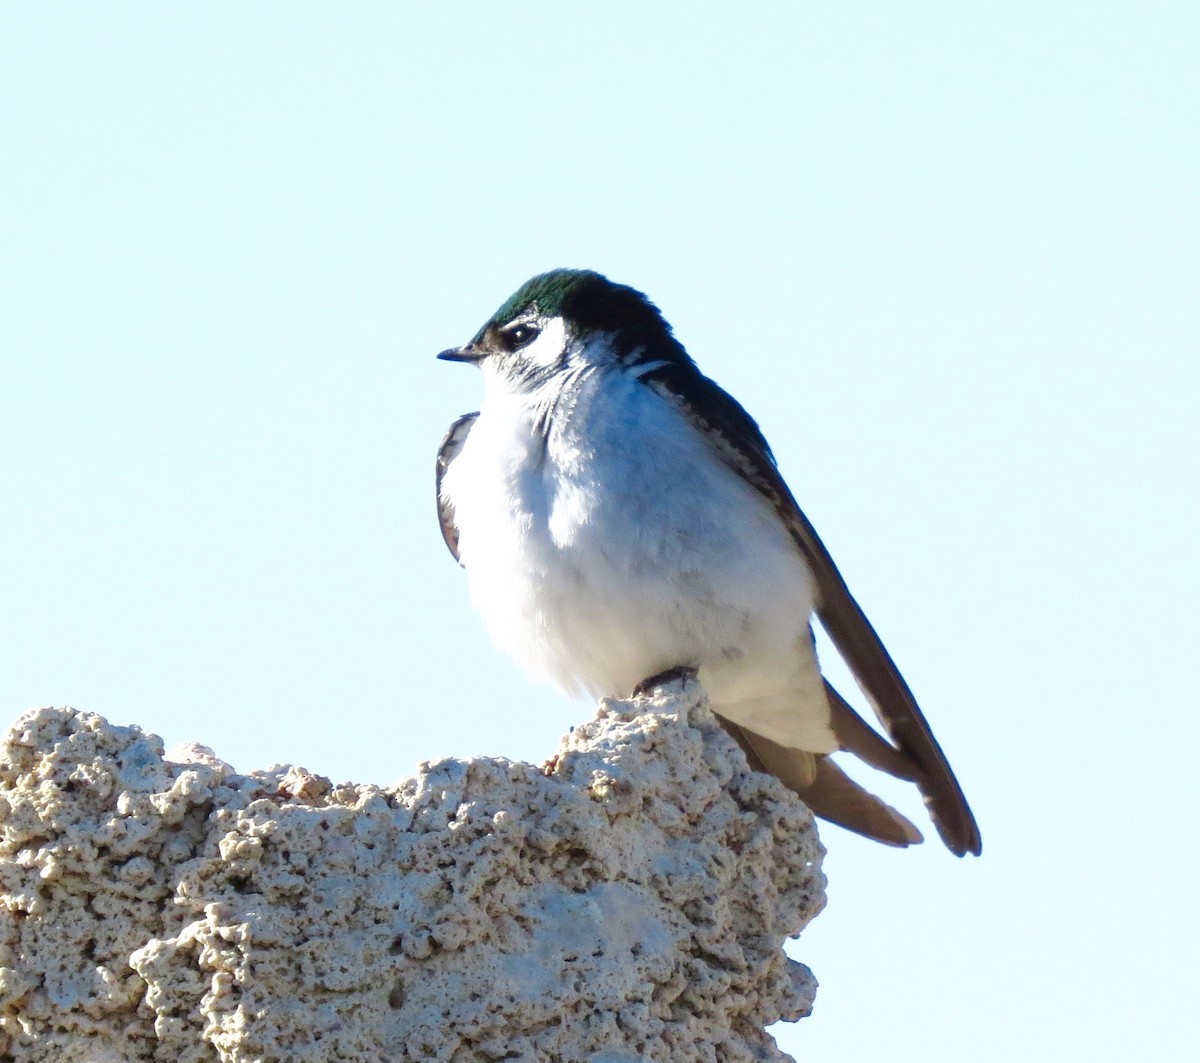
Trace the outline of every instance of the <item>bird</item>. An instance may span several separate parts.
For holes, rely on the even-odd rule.
[[[850,777],[833,759],[844,752],[883,772],[916,785],[939,836],[954,855],[981,853],[981,834],[957,779],[903,677],[791,492],[758,425],[737,400],[701,372],[657,307],[642,292],[587,269],[557,269],[535,276],[515,291],[466,344],[440,352],[438,359],[478,366],[484,385],[480,409],[456,419],[444,436],[436,460],[437,507],[444,542],[465,571],[472,600],[494,642],[534,677],[574,695],[632,697],[674,677],[698,679],[718,720],[744,750],[750,767],[774,775],[819,817],[884,844],[905,848],[924,839],[909,819]],[[845,662],[881,726],[871,726],[823,675],[817,657],[813,623],[818,621]]]

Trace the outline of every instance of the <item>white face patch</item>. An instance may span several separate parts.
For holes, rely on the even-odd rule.
[[[558,362],[565,348],[567,336],[565,321],[561,316],[547,319],[540,319],[537,323],[541,330],[537,338],[527,346],[516,353],[522,362],[541,368],[550,368]]]
[[[488,393],[519,395],[534,394],[545,381],[554,377],[561,366],[568,343],[568,329],[562,316],[552,318],[530,315],[505,325],[505,332],[524,326],[538,329],[536,337],[517,350],[489,355],[481,363]]]

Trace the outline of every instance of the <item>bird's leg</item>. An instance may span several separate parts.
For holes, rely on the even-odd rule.
[[[648,697],[655,689],[675,680],[681,680],[686,687],[687,682],[696,680],[699,670],[694,666],[678,665],[642,680],[634,689],[633,697]]]

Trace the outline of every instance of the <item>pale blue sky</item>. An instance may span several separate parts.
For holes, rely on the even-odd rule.
[[[0,718],[52,701],[207,744],[244,771],[287,760],[336,777],[385,782],[442,753],[544,758],[588,708],[532,686],[489,646],[433,518],[432,456],[448,421],[479,403],[478,375],[432,357],[464,339],[530,274],[559,265],[594,267],[650,293],[696,359],[757,416],[791,485],[923,702],[978,814],[985,856],[958,862],[934,844],[901,854],[827,828],[830,905],[795,949],[823,982],[814,1016],[778,1036],[798,1057],[855,1062],[1180,1059],[1194,1048],[1197,697],[1188,676],[1197,656],[1197,250],[1200,225],[1200,8],[1190,3],[939,3],[570,5],[514,4],[5,5],[0,28]],[[908,791],[894,798],[924,824]]]

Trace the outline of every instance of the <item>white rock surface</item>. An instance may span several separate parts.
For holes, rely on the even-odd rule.
[[[820,910],[824,899],[820,849],[808,810],[771,777],[751,772],[692,684],[650,701],[605,703],[595,720],[577,729],[546,768],[492,758],[436,761],[396,788],[340,785],[296,768],[240,776],[203,746],[165,758],[158,737],[68,709],[39,709],[16,722],[0,751],[0,1057],[6,1063],[111,1063],[471,1061],[786,1061],[763,1026],[808,1014],[816,985],[806,968],[786,958],[781,945]]]

